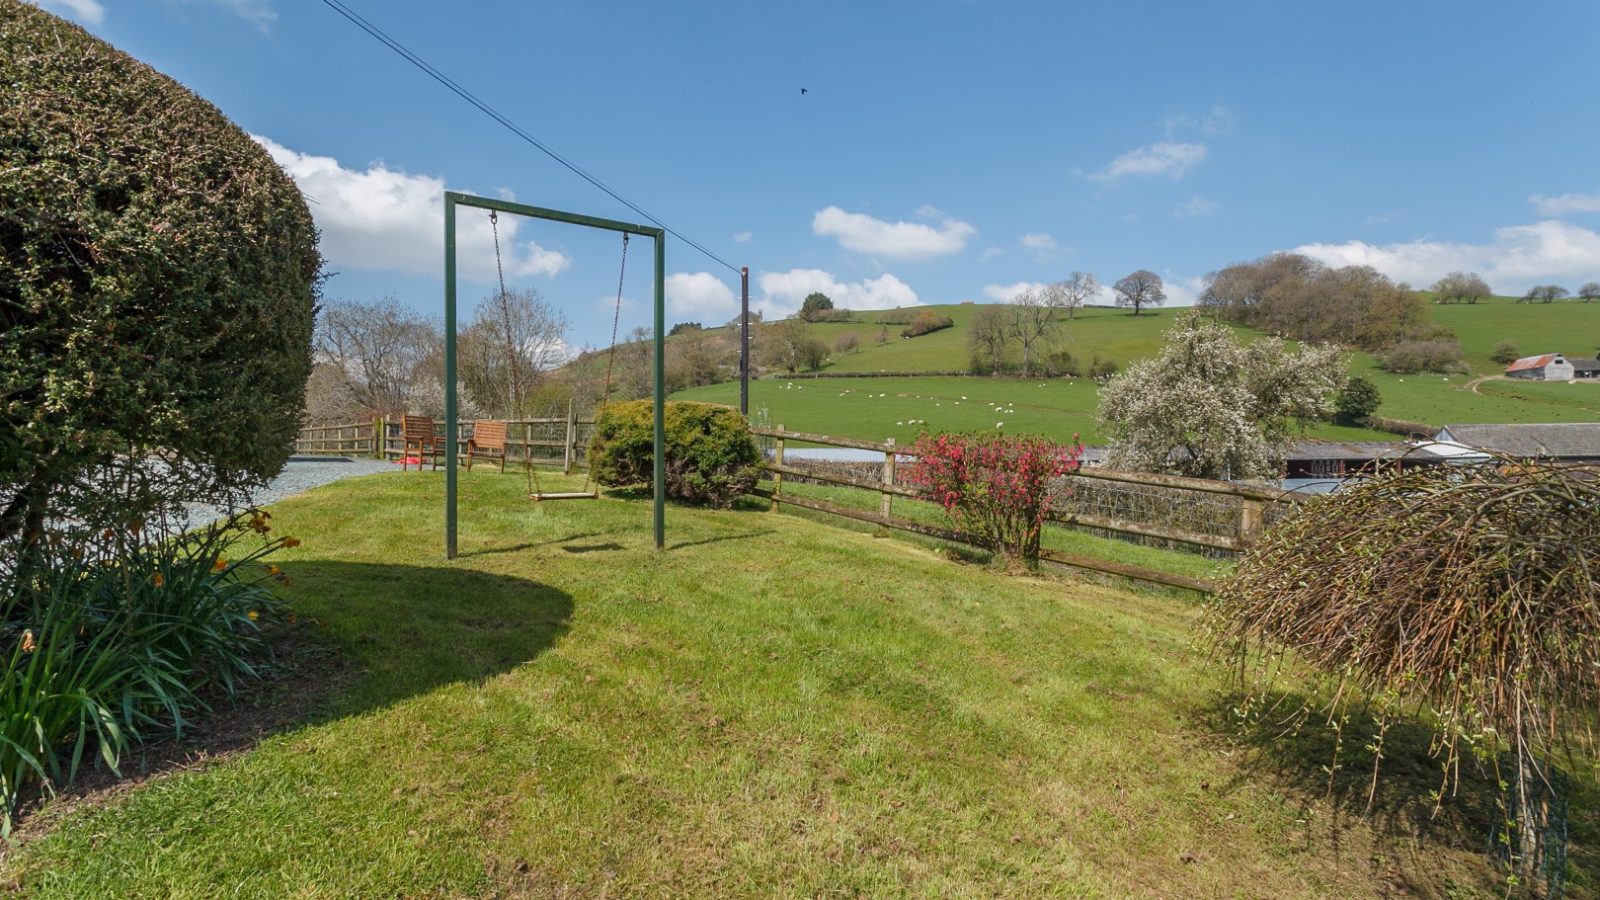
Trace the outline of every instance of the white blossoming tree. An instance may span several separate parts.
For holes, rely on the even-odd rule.
[[[1168,342],[1159,357],[1136,363],[1104,382],[1098,414],[1102,432],[1112,438],[1108,464],[1116,468],[1214,478],[1275,478],[1280,474],[1287,445],[1295,432],[1332,414],[1335,395],[1347,377],[1347,364],[1338,348],[1308,346],[1291,352],[1280,339],[1266,338],[1242,345],[1233,330],[1192,312],[1180,318],[1166,336]]]

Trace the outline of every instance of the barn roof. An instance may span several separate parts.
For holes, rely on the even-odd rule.
[[[1554,423],[1550,424],[1464,424],[1446,425],[1438,436],[1438,440],[1456,442],[1478,449],[1521,458],[1581,458],[1600,459],[1600,423]]]
[[[1411,444],[1397,441],[1325,441],[1303,440],[1293,442],[1286,451],[1286,458],[1292,460],[1340,460],[1365,461],[1403,457],[1413,449]]]
[[[1520,358],[1508,365],[1504,371],[1508,372],[1541,369],[1548,365],[1560,355],[1553,353]]]

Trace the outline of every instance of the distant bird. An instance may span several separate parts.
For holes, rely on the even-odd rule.
[[[803,87],[799,90],[802,95],[806,95],[808,93],[808,89],[807,89]]]

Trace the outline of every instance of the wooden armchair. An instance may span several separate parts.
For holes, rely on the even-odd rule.
[[[438,469],[438,454],[443,451],[443,438],[436,433],[434,422],[431,417],[406,415],[402,419],[402,467],[404,471],[407,467],[411,449],[416,447],[420,473],[424,454],[431,456],[433,469]]]
[[[501,473],[505,473],[507,440],[507,422],[498,420],[477,420],[474,424],[472,437],[466,443],[466,468],[470,472],[475,455],[491,459],[498,457]]]

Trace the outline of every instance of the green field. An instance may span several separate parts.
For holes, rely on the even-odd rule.
[[[705,897],[938,896],[1208,897],[1499,896],[1505,886],[1484,855],[1484,823],[1454,795],[1431,817],[1437,770],[1422,741],[1397,732],[1384,747],[1398,780],[1386,781],[1367,817],[1365,757],[1353,745],[1330,792],[1327,744],[1233,731],[1220,676],[1193,647],[1194,599],[1054,576],[1010,577],[921,545],[767,511],[757,502],[732,511],[669,508],[667,553],[652,550],[648,502],[615,498],[533,507],[518,475],[463,474],[460,559],[441,559],[441,472],[353,478],[272,507],[274,525],[305,540],[280,559],[301,624],[297,640],[325,643],[332,656],[278,691],[310,692],[318,712],[286,731],[234,752],[89,797],[64,797],[28,820],[0,867],[1,882],[36,897]],[[1572,895],[1589,896],[1592,796],[1573,797]],[[273,707],[271,689],[246,704]]]
[[[923,428],[934,431],[992,429],[1002,421],[1004,430],[1041,434],[1066,442],[1076,433],[1089,443],[1101,442],[1094,418],[1097,386],[1089,379],[1020,380],[959,377],[788,379],[779,374],[758,379],[751,384],[751,410],[786,428],[866,439],[907,441]],[[1383,394],[1382,416],[1425,424],[1600,421],[1600,386],[1485,382],[1474,392],[1467,387],[1475,376],[1500,374],[1503,367],[1489,359],[1496,343],[1510,338],[1524,355],[1555,351],[1588,356],[1600,342],[1600,303],[1516,304],[1509,298],[1495,298],[1473,305],[1430,306],[1434,319],[1456,331],[1474,376],[1396,375],[1380,371],[1371,353],[1351,353],[1351,372],[1370,378]],[[820,323],[810,328],[831,347],[841,334],[856,332],[861,342],[857,349],[836,356],[823,368],[824,373],[963,371],[968,364],[966,324],[978,308],[970,304],[928,307],[955,320],[955,327],[913,339],[899,338],[900,326],[888,326],[888,340],[877,344],[882,327],[869,323],[874,313],[861,313],[864,323]],[[1063,347],[1084,362],[1098,356],[1122,365],[1157,354],[1177,309],[1137,318],[1120,309],[1090,308],[1063,322]],[[1385,440],[1395,436],[1375,431],[1322,424],[1307,432],[1312,439]],[[681,391],[676,398],[736,404],[738,384],[728,383]],[[1246,338],[1258,333],[1239,328]]]
[[[880,441],[891,437],[901,444],[913,440],[919,432],[989,430],[1044,435],[1066,443],[1076,434],[1086,443],[1102,442],[1094,417],[1099,387],[1090,379],[1029,380],[930,376],[834,379],[798,379],[764,378],[752,382],[750,392],[752,414],[787,429]],[[738,384],[726,383],[681,391],[673,398],[729,404],[738,403]],[[1369,439],[1383,435],[1368,430],[1323,424],[1311,434],[1332,439]]]

